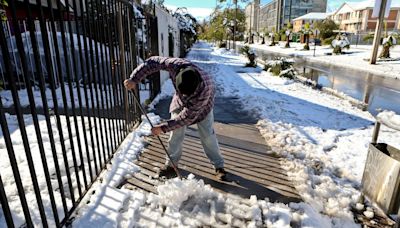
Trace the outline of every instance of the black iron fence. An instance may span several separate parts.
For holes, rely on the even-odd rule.
[[[25,0],[21,1],[8,1],[7,13],[8,20],[0,23],[1,67],[0,86],[2,90],[0,102],[0,121],[1,125],[0,148],[0,228],[4,225],[11,227],[28,226],[59,227],[67,224],[71,214],[100,174],[130,130],[141,120],[139,110],[135,105],[133,98],[123,87],[123,81],[137,65],[135,29],[134,9],[128,1],[122,0]]]

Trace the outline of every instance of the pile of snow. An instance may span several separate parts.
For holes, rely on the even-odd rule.
[[[291,64],[295,64],[293,63],[295,62],[293,58],[288,58],[283,57],[273,60],[268,60],[266,63],[266,64],[271,66],[282,65],[285,63]]]
[[[222,226],[227,227],[288,227],[299,225],[313,227],[328,227],[330,224],[328,216],[317,214],[309,205],[302,203],[293,203],[289,206],[281,203],[272,203],[267,199],[257,199],[256,195],[246,199],[232,195],[226,195],[216,191],[209,185],[205,185],[203,181],[195,179],[193,175],[189,175],[187,179],[181,180],[177,178],[169,180],[158,187],[158,195],[125,189],[118,189],[109,185],[100,189],[100,193],[96,193],[92,196],[88,205],[78,211],[78,219],[73,223],[74,227],[194,227],[201,227],[205,226],[218,227]],[[97,187],[108,185],[104,183]]]
[[[396,115],[396,113],[392,111],[383,111],[377,115],[377,120],[383,124],[393,129],[399,130],[400,132],[400,115]]]
[[[142,123],[136,130],[129,134],[116,153],[107,168],[100,176],[99,181],[95,182],[91,189],[94,189],[94,195],[89,194],[81,201],[87,203],[79,208],[76,213],[78,218],[74,223],[74,226],[79,227],[115,227],[121,219],[121,211],[126,207],[126,203],[131,199],[134,199],[133,193],[125,189],[118,189],[117,187],[124,179],[128,178],[134,173],[139,171],[139,169],[133,162],[137,157],[144,145],[144,136],[151,134],[151,127],[146,118],[142,117]],[[151,113],[147,114],[153,124],[157,123],[160,119],[159,117]]]

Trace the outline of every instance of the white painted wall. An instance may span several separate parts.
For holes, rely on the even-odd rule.
[[[174,53],[173,57],[179,57],[180,36],[179,35],[178,21],[171,15],[163,9],[156,4],[155,12],[157,17],[158,23],[158,31],[159,51],[159,55],[165,57],[169,56],[169,47],[168,36],[170,31],[172,32],[174,39]],[[161,86],[169,77],[169,73],[165,71],[161,71],[160,75],[161,77]]]

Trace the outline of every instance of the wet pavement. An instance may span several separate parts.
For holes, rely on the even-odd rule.
[[[281,54],[274,52],[269,52],[265,50],[255,49],[256,53],[261,59],[266,60],[274,59],[278,57],[289,57],[295,59],[295,67],[298,72],[315,81],[320,85],[334,89],[344,93],[352,97],[368,104],[368,111],[375,115],[381,110],[391,110],[400,113],[400,80],[398,79],[388,78],[383,75],[378,75],[363,71],[346,68],[328,64],[312,62],[300,57],[294,57],[289,55]]]

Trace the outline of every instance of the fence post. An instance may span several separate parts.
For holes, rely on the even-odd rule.
[[[126,78],[125,59],[125,50],[123,33],[122,16],[122,10],[120,5],[118,8],[118,13],[117,20],[119,37],[120,49],[120,67],[122,83],[127,77]],[[124,108],[125,112],[124,112],[126,123],[124,127],[127,132],[128,130],[127,126],[128,124],[128,114],[129,108],[128,99],[128,95],[127,91],[123,88],[124,104]]]

